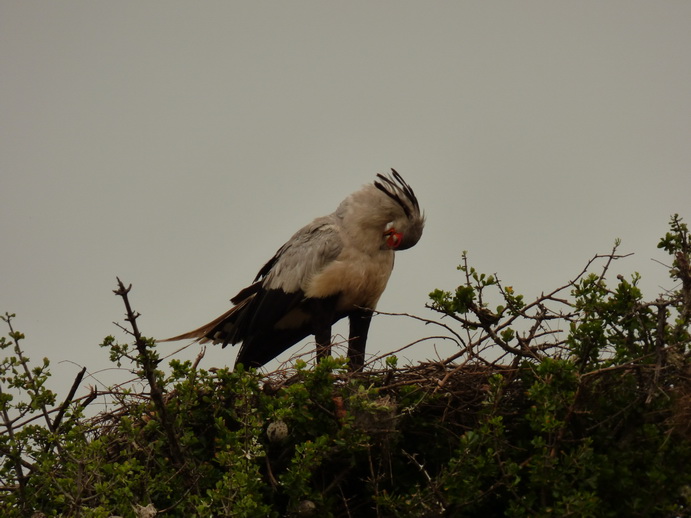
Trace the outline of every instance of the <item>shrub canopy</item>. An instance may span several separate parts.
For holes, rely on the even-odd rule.
[[[658,246],[670,254],[673,289],[647,302],[638,287],[639,276],[609,278],[618,252],[595,256],[573,280],[529,302],[494,275],[479,273],[463,254],[459,287],[431,292],[428,306],[442,315],[440,320],[419,319],[442,331],[428,340],[454,340],[459,351],[446,360],[401,367],[393,354],[373,360],[364,372],[349,373],[343,359],[328,358],[314,367],[297,358],[288,368],[265,375],[256,371],[199,368],[202,352],[195,362],[172,360],[164,373],[153,340],[141,336],[129,299],[129,290],[119,280],[116,292],[124,300],[132,343],[121,343],[109,336],[103,342],[115,363],[134,365],[140,384],[75,397],[84,369],[64,399],[48,389],[49,360],[35,366],[24,353],[24,336],[13,328],[12,315],[3,317],[10,332],[0,342],[7,355],[0,365],[0,515],[5,516],[242,516],[411,517],[430,516],[580,516],[691,516],[691,382],[689,322],[691,318],[691,246],[686,225],[676,215]],[[111,410],[86,418],[88,404],[107,397]]]

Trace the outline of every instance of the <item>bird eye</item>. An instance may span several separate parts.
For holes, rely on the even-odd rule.
[[[386,237],[385,241],[387,246],[392,249],[395,249],[399,247],[402,241],[403,235],[402,233],[398,232],[393,228],[389,228],[384,234]]]

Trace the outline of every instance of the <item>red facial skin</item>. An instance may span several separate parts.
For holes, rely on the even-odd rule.
[[[390,228],[383,234],[388,237],[386,237],[386,245],[391,249],[395,249],[399,247],[403,239],[403,233],[397,232],[395,228]]]

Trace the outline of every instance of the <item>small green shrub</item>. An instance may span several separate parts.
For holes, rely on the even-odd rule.
[[[253,370],[201,369],[198,363],[172,360],[164,372],[153,340],[141,336],[128,297],[129,289],[119,283],[116,293],[124,299],[133,343],[121,343],[109,336],[103,344],[116,364],[131,364],[145,390],[123,389],[75,397],[81,376],[63,400],[49,389],[50,364],[47,359],[34,365],[23,351],[24,336],[14,329],[11,313],[2,317],[10,331],[0,344],[6,355],[0,364],[0,516],[33,516],[143,517],[153,509],[165,516],[473,517],[478,516],[540,517],[691,516],[691,382],[689,321],[691,317],[691,252],[686,225],[675,215],[659,246],[671,255],[674,289],[649,302],[638,289],[639,276],[605,278],[615,261],[624,257],[615,252],[593,258],[574,280],[529,302],[495,275],[482,274],[462,257],[462,282],[456,289],[432,291],[429,307],[443,315],[444,321],[425,321],[440,328],[459,345],[459,352],[444,361],[400,367],[395,355],[361,373],[349,374],[343,359],[327,358],[312,368],[298,359],[292,369],[264,375]],[[111,408],[87,419],[84,414],[90,402],[107,396]]]

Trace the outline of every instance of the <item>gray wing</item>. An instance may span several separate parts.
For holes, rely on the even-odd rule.
[[[313,276],[320,272],[339,256],[343,246],[338,225],[328,217],[314,221],[296,233],[260,271],[254,284],[244,290],[231,300],[239,305],[247,301],[246,306],[235,315],[219,324],[211,334],[214,339],[229,343],[243,342],[236,361],[249,365],[261,365],[312,332],[308,314],[302,306],[305,299],[305,287]]]
[[[164,341],[184,339],[198,339],[203,342],[211,341],[225,345],[243,342],[237,361],[248,364],[263,364],[311,332],[300,305],[304,300],[304,290],[309,280],[339,256],[343,247],[338,222],[328,216],[313,221],[294,234],[260,270],[254,282],[231,299],[235,306],[213,321],[195,330]],[[289,323],[279,330],[275,329],[276,323],[283,319]]]
[[[292,237],[260,271],[257,278],[264,277],[262,284],[263,290],[281,290],[286,293],[292,293],[305,290],[307,284],[311,278],[339,256],[343,248],[343,242],[338,224],[329,216],[323,218],[319,218],[297,232]]]

